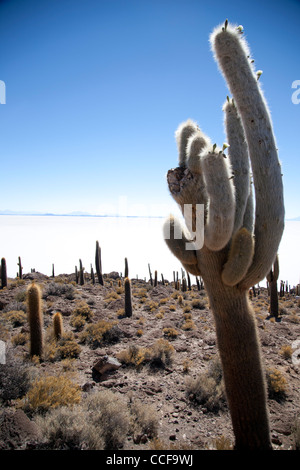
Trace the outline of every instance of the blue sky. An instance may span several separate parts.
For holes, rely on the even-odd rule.
[[[84,211],[96,214],[126,206],[128,212],[150,211],[147,215],[166,214],[173,203],[167,188],[165,176],[168,169],[177,165],[177,154],[174,133],[179,123],[189,118],[195,119],[206,134],[220,145],[225,141],[222,109],[228,90],[211,53],[208,38],[213,28],[228,18],[231,22],[243,25],[257,68],[263,70],[261,81],[270,108],[284,176],[286,216],[290,218],[300,216],[299,156],[300,152],[300,104],[292,104],[292,83],[300,78],[300,38],[299,34],[300,2],[295,0],[274,1],[260,1],[142,0],[0,0],[0,78],[6,84],[6,105],[0,105],[0,154],[1,190],[0,209],[62,213],[76,211]]]

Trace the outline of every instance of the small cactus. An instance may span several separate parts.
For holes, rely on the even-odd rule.
[[[40,287],[33,281],[29,286],[27,290],[27,302],[28,318],[30,333],[30,356],[36,356],[41,357],[43,352],[43,322],[41,292]]]
[[[60,312],[56,312],[53,317],[53,325],[54,335],[55,339],[59,339],[62,335],[63,331],[63,325],[62,316]]]
[[[131,317],[132,315],[132,303],[131,286],[131,282],[129,278],[127,276],[124,281],[125,300],[125,316],[127,317]]]

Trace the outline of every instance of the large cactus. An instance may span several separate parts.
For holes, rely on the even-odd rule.
[[[37,356],[41,357],[43,353],[43,322],[42,303],[41,290],[39,286],[33,281],[27,288],[27,306],[28,316],[30,335],[30,356]]]
[[[226,19],[225,25],[217,27],[211,35],[210,39],[213,52],[234,99],[227,98],[224,106],[225,126],[229,146],[228,155],[224,155],[224,146],[220,149],[213,145],[194,122],[189,120],[180,125],[175,134],[179,153],[179,167],[168,171],[167,179],[171,194],[182,210],[188,230],[182,228],[180,222],[171,215],[164,225],[164,236],[170,249],[187,271],[197,276],[202,276],[209,298],[215,321],[218,345],[221,359],[228,403],[232,419],[236,449],[271,449],[270,434],[264,368],[262,364],[260,346],[254,314],[248,300],[248,289],[266,277],[275,259],[284,228],[284,211],[282,177],[269,111],[261,90],[257,75],[254,70],[248,46],[240,28],[229,24]],[[199,245],[201,234],[196,232],[197,224],[197,204],[203,204],[203,244]],[[184,209],[188,203],[192,206],[192,221],[187,219]],[[253,176],[254,189],[252,188],[251,171]],[[255,194],[255,211],[253,200]],[[183,235],[178,237],[179,230]]]

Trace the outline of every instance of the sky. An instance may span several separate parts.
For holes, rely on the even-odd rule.
[[[80,211],[93,214],[118,213],[125,215],[164,215],[169,213],[174,204],[167,187],[166,176],[168,169],[177,166],[177,151],[174,133],[180,123],[189,118],[194,119],[211,140],[221,146],[225,140],[222,109],[228,90],[210,50],[209,36],[214,27],[226,20],[243,26],[257,69],[264,71],[260,79],[271,113],[283,173],[286,218],[300,217],[299,197],[300,115],[300,69],[299,0],[206,1],[191,0],[4,0],[0,2],[0,80],[5,84],[6,100],[0,107],[0,167],[1,187],[0,210],[50,212],[59,214]]]

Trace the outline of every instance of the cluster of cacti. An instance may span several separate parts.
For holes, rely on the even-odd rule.
[[[41,291],[39,286],[34,282],[31,283],[27,289],[27,310],[29,326],[30,334],[30,356],[36,356],[41,357],[43,353],[43,321],[42,304]]]
[[[226,19],[225,25],[216,28],[210,38],[212,49],[233,97],[225,101],[224,110],[228,143],[219,148],[210,141],[193,121],[189,120],[180,125],[176,133],[179,156],[179,167],[168,171],[167,179],[170,191],[185,217],[185,205],[192,205],[192,221],[185,219],[188,230],[181,228],[181,223],[172,216],[164,224],[164,237],[168,246],[187,271],[203,279],[215,320],[217,337],[227,396],[235,437],[235,448],[240,449],[271,449],[270,434],[265,378],[255,318],[248,300],[248,289],[263,279],[270,270],[276,256],[284,227],[284,210],[282,176],[269,112],[253,64],[248,46],[243,36],[242,28],[230,25]],[[196,217],[198,205],[203,205],[204,231],[196,233],[197,222]],[[204,232],[204,240],[202,245],[197,244]],[[254,191],[250,175],[250,170],[253,176]],[[177,238],[178,231],[183,235]],[[255,194],[255,212],[253,199]],[[228,154],[224,153],[226,147]]]

